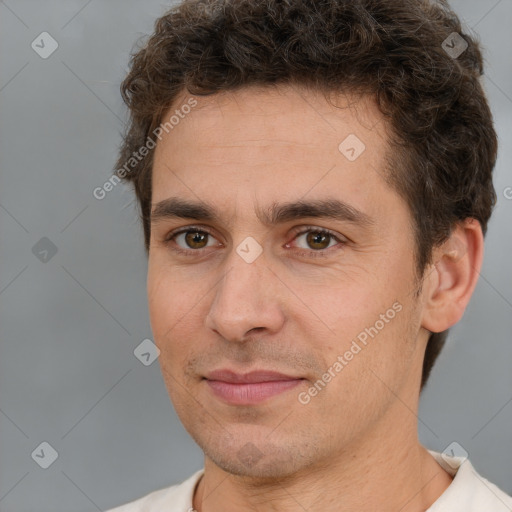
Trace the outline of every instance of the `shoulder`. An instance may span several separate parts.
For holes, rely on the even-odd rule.
[[[192,501],[195,488],[204,472],[202,468],[182,483],[155,491],[143,497],[115,508],[111,509],[105,512],[160,512],[164,510],[171,512],[187,512],[192,509]]]
[[[453,481],[445,491],[426,512],[453,512],[457,511],[472,512],[510,512],[512,508],[512,498],[494,484],[490,482],[479,474],[468,459],[459,457],[451,457],[431,451],[431,453],[439,464],[449,473],[453,476]]]

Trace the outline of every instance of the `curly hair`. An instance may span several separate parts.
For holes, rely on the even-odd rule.
[[[391,131],[386,180],[408,204],[414,221],[416,248],[415,259],[419,277],[431,261],[432,249],[447,239],[456,223],[467,218],[477,218],[484,234],[496,199],[492,178],[497,152],[497,139],[490,110],[479,79],[483,73],[483,57],[476,37],[463,33],[460,21],[444,0],[184,0],[156,21],[154,33],[131,56],[129,73],[121,84],[121,93],[131,115],[116,164],[118,176],[133,185],[139,206],[147,254],[150,240],[151,176],[155,143],[149,145],[165,114],[184,90],[194,95],[207,95],[222,91],[231,91],[251,85],[294,84],[307,86],[326,93],[348,91],[373,96]],[[444,344],[448,331],[430,334],[424,358],[421,388],[425,385],[433,365]],[[454,47],[455,41],[462,42],[463,53],[455,55],[446,50]],[[147,154],[142,158],[132,158],[145,145]]]

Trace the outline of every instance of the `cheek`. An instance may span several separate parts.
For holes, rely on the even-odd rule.
[[[331,341],[328,348],[336,351],[345,350],[352,340],[371,326],[391,307],[395,300],[390,289],[385,290],[379,289],[379,285],[367,274],[365,279],[357,280],[348,280],[335,287],[327,285],[323,288],[304,290],[300,297],[304,298],[304,302],[316,316],[308,312],[307,317],[310,325],[315,322],[324,327],[325,333]],[[323,351],[326,348],[324,343]]]
[[[204,337],[204,323],[207,313],[205,309],[207,302],[211,297],[208,293],[208,283],[186,276],[178,269],[169,269],[162,265],[158,266],[154,265],[148,268],[147,288],[150,323],[155,343],[161,352],[159,359],[164,374],[169,373],[179,380],[183,379],[183,372],[194,355],[194,351],[201,350],[201,341]],[[171,379],[168,384],[172,384],[175,379]]]
[[[167,283],[165,278],[161,274],[154,271],[148,271],[147,288],[149,315],[153,333],[157,337],[163,327],[168,324],[172,325],[172,315],[175,310],[173,306],[174,298]]]
[[[183,283],[177,282],[168,271],[151,268],[148,272],[147,285],[148,304],[150,321],[153,333],[158,343],[165,343],[165,339],[173,336],[180,329],[180,325],[187,316],[193,313],[193,307],[197,300],[198,296],[191,287],[184,286]]]
[[[364,428],[368,427],[379,419],[391,403],[396,399],[395,395],[403,386],[413,363],[414,353],[411,348],[410,312],[403,309],[399,312],[379,331],[380,323],[375,327],[376,320],[379,319],[380,309],[373,307],[364,311],[365,318],[351,324],[340,320],[338,333],[345,329],[345,334],[331,338],[330,342],[323,345],[323,359],[326,363],[326,372],[318,379],[328,384],[316,381],[316,386],[320,391],[314,390],[315,382],[309,390],[316,396],[311,399],[311,407],[316,409],[318,416],[336,416],[335,427],[339,435],[349,437]],[[359,333],[366,335],[365,344],[356,337]]]
[[[339,391],[350,389],[350,393],[355,393],[350,384],[356,383],[358,390],[375,385],[377,377],[372,373],[371,368],[387,380],[393,381],[403,370],[404,365],[411,357],[411,349],[414,345],[416,323],[414,313],[411,309],[411,297],[403,293],[403,284],[397,280],[393,283],[382,283],[368,276],[367,280],[349,283],[334,290],[330,288],[315,305],[323,322],[329,329],[323,328],[324,334],[319,336],[320,331],[312,329],[313,321],[308,322],[312,342],[311,346],[318,358],[326,362],[326,371],[341,360],[342,369],[337,365],[338,371],[332,370],[337,375],[344,376],[336,379],[333,389],[340,387]],[[308,327],[303,324],[304,331],[308,333]]]

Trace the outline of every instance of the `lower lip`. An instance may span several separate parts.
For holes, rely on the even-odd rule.
[[[213,393],[227,402],[234,405],[248,405],[260,403],[272,397],[282,393],[295,387],[301,383],[302,379],[296,379],[292,380],[288,380],[252,383],[230,383],[222,381],[206,380]]]

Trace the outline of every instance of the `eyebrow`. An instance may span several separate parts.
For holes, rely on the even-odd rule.
[[[338,199],[328,198],[327,199],[307,201],[301,200],[295,202],[281,203],[273,203],[265,210],[257,210],[256,215],[261,222],[266,225],[276,225],[304,218],[327,218],[352,223],[364,227],[371,227],[375,222],[369,215]],[[159,202],[153,207],[151,214],[151,224],[155,224],[161,221],[175,218],[192,219],[198,221],[220,223],[221,215],[212,206],[200,201],[192,201],[174,197],[170,197]]]

